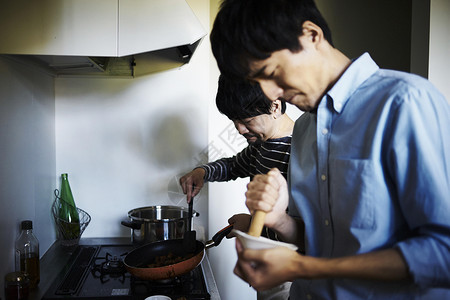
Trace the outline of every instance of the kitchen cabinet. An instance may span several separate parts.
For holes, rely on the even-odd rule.
[[[200,39],[206,34],[204,30],[187,3],[183,0],[155,0],[151,1],[139,0],[46,0],[40,1],[19,0],[4,2],[0,15],[1,24],[4,30],[0,30],[0,54],[14,54],[76,56],[108,56],[119,57],[168,48],[181,45],[191,45]]]
[[[8,1],[4,3],[0,12],[0,18],[3,27],[9,30],[0,30],[0,53],[11,54],[59,55],[117,56],[118,30],[118,8],[117,1],[105,0],[67,0],[63,1],[55,0],[32,1],[26,0],[19,0],[15,1]]]
[[[118,0],[119,7],[118,52],[118,56],[122,56],[172,47],[176,45],[190,45],[202,38],[206,33],[203,29],[200,23],[184,0],[163,0],[159,1],[137,0]],[[158,29],[154,30],[150,33],[151,29]]]
[[[0,15],[0,54],[9,54],[11,58],[43,68],[50,74],[57,76],[64,75],[139,76],[179,67],[189,62],[193,54],[206,32],[185,0],[64,0],[47,0],[39,1],[20,0],[4,2]]]

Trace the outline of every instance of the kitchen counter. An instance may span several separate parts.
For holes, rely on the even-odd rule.
[[[43,256],[40,261],[40,282],[38,286],[29,296],[29,300],[40,300],[69,259],[72,253],[66,248],[60,245],[59,241],[56,241]],[[217,287],[209,262],[206,252],[201,264],[202,270],[204,274],[209,293],[212,300],[220,300],[220,296]],[[80,245],[94,245],[109,244],[111,245],[130,244],[130,238],[82,238],[80,241]]]

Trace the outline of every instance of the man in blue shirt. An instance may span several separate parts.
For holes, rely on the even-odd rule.
[[[328,26],[312,0],[224,0],[211,33],[212,49],[222,73],[258,82],[270,100],[282,99],[306,112],[296,121],[293,133],[288,183],[275,168],[266,175],[257,175],[248,186],[246,203],[250,211],[262,210],[267,212],[265,225],[276,231],[285,241],[297,244],[304,251],[305,256],[283,247],[267,250],[245,250],[237,240],[238,261],[234,272],[260,291],[292,279],[291,299],[450,299],[450,109],[446,100],[427,80],[407,73],[380,69],[367,53],[353,61],[333,46]],[[289,216],[284,212],[289,204]]]

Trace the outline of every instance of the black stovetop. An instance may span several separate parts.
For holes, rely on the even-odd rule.
[[[78,246],[71,256],[69,261],[46,292],[42,300],[63,299],[126,299],[141,300],[153,295],[167,295],[173,300],[193,300],[210,299],[202,269],[200,265],[189,273],[178,277],[172,280],[158,281],[149,281],[138,279],[126,271],[121,263],[126,254],[135,248],[131,245],[99,245],[95,246]]]

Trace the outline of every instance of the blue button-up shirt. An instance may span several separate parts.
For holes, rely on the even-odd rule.
[[[302,218],[305,223],[306,255],[318,257],[339,257],[364,253],[397,246],[404,258],[415,283],[390,283],[364,280],[346,279],[296,280],[291,290],[291,299],[407,299],[435,297],[450,299],[450,108],[444,97],[426,80],[418,76],[396,71],[380,69],[367,53],[352,63],[338,81],[321,100],[316,113],[304,113],[296,122],[293,135],[288,179],[290,186],[290,214]]]

